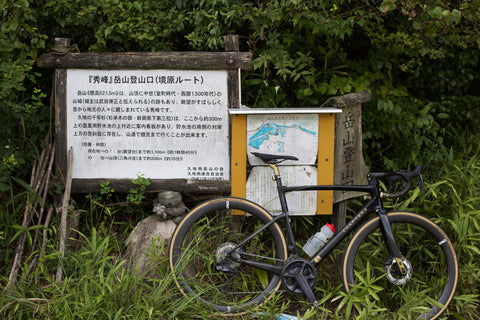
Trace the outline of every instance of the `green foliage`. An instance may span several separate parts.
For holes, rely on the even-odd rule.
[[[196,310],[191,308],[192,300],[186,298],[180,299],[171,274],[167,266],[168,260],[164,254],[165,247],[157,248],[152,245],[151,252],[151,258],[161,267],[157,269],[157,277],[146,279],[127,269],[125,257],[116,256],[115,252],[121,244],[117,242],[116,238],[106,232],[105,228],[95,229],[88,236],[80,233],[82,245],[79,251],[68,255],[63,263],[63,268],[68,277],[61,283],[57,283],[49,273],[48,262],[57,262],[58,256],[53,246],[49,246],[49,253],[41,263],[34,276],[41,280],[41,284],[33,285],[24,284],[4,291],[0,298],[0,316],[5,319],[125,319],[173,319],[190,318],[192,314],[196,314]],[[1,279],[2,285],[5,279]]]
[[[414,1],[405,2],[393,1],[384,1],[380,7],[382,14],[378,17],[382,23],[370,21],[365,25],[363,36],[367,36],[372,47],[368,52],[370,58],[361,60],[354,66],[364,75],[372,72],[383,77],[374,79],[370,84],[374,98],[369,106],[363,109],[364,127],[368,153],[368,160],[374,166],[392,169],[400,167],[405,164],[423,163],[429,165],[441,160],[441,156],[438,152],[440,147],[454,145],[450,132],[461,130],[471,130],[479,124],[471,119],[472,111],[478,117],[478,99],[479,77],[477,65],[479,56],[479,43],[473,34],[478,32],[478,4],[468,1],[456,5],[437,1],[426,3]]]
[[[463,142],[459,144],[457,152],[453,152],[453,149],[443,151],[445,162],[433,174],[438,177],[439,172],[441,179],[432,179],[432,183],[428,185],[426,195],[420,199],[422,208],[442,226],[450,237],[456,249],[459,262],[459,277],[461,282],[457,288],[454,305],[454,313],[458,319],[474,319],[479,317],[480,293],[480,275],[478,263],[478,257],[480,253],[480,194],[479,190],[480,182],[480,139],[476,136],[471,136],[466,133],[458,135],[463,138]]]
[[[254,55],[252,72],[243,72],[243,103],[251,107],[275,107],[320,106],[331,96],[366,90],[372,92],[373,100],[363,108],[365,143],[368,163],[373,167],[392,169],[409,164],[439,160],[436,151],[441,146],[453,143],[445,137],[453,129],[463,128],[464,119],[478,119],[478,103],[480,42],[478,38],[480,16],[478,3],[470,0],[448,3],[436,0],[427,2],[421,1],[329,1],[311,0],[289,1],[196,0],[136,1],[112,0],[67,0],[38,2],[2,0],[4,11],[0,38],[8,45],[2,47],[0,68],[3,74],[0,95],[6,107],[0,109],[2,118],[6,119],[4,146],[0,151],[0,158],[14,156],[19,162],[34,156],[34,147],[48,128],[48,112],[41,110],[50,79],[39,79],[33,67],[37,54],[52,44],[54,37],[68,37],[84,51],[144,51],[223,50],[223,35],[240,34],[241,50],[250,50]],[[0,171],[8,177],[12,173],[0,165]],[[8,181],[0,181],[0,187],[6,188]],[[479,125],[477,120],[467,124]],[[12,137],[25,137],[17,141]]]
[[[100,195],[104,196],[105,197],[107,201],[111,199],[112,195],[115,191],[113,187],[111,186],[109,181],[106,181],[100,184]]]
[[[353,294],[351,293],[340,292],[339,296],[335,297],[334,300],[341,299],[337,309],[337,314],[341,312],[345,319],[350,319],[351,315],[356,315],[356,319],[361,319],[371,317],[378,318],[378,313],[386,310],[379,309],[376,305],[375,301],[380,301],[381,292],[383,289],[381,286],[375,285],[376,279],[371,277],[372,273],[370,263],[368,263],[366,273],[367,277],[365,278],[361,276],[357,273],[356,275],[359,279],[359,283],[352,287]],[[362,306],[361,310],[356,310],[356,306]]]
[[[0,192],[6,190],[10,185],[8,178],[14,173],[26,174],[26,159],[31,159],[35,154],[35,148],[41,146],[48,124],[48,111],[42,110],[42,100],[47,96],[36,85],[39,74],[34,71],[33,66],[39,50],[44,48],[46,35],[39,32],[36,26],[37,16],[35,11],[29,5],[28,1],[20,1],[0,0],[0,6],[2,10],[0,25],[0,117],[2,121],[2,129],[0,133]]]
[[[0,109],[0,201],[0,270],[8,270],[13,249],[10,241],[19,230],[10,226],[20,225],[26,197],[31,195],[24,181],[28,181],[29,169],[52,126],[48,97],[51,87],[51,70],[38,70],[35,65],[38,55],[48,51],[55,37],[68,37],[84,52],[223,50],[223,35],[240,34],[240,50],[253,52],[253,71],[242,71],[242,102],[249,107],[298,107],[320,106],[331,96],[366,90],[372,94],[372,101],[363,106],[364,147],[367,164],[374,170],[406,168],[423,162],[429,178],[425,196],[417,198],[425,214],[436,219],[452,238],[459,253],[461,272],[459,290],[450,313],[459,319],[478,318],[479,267],[475,257],[479,252],[478,203],[478,129],[480,125],[480,70],[478,66],[480,55],[480,2],[469,0],[446,2],[437,0],[427,1],[276,0],[254,1],[232,0],[150,0],[136,1],[114,0],[0,0],[2,11],[0,23]],[[8,313],[13,312],[17,318],[29,318],[48,309],[48,317],[60,310],[67,317],[67,309],[85,312],[80,302],[62,307],[67,298],[85,297],[86,306],[107,306],[91,296],[98,294],[113,299],[116,309],[109,317],[114,318],[129,309],[110,296],[108,286],[116,289],[111,272],[118,266],[106,254],[96,270],[107,270],[105,294],[90,281],[83,289],[78,286],[69,293],[70,288],[53,285],[46,275],[57,258],[52,250],[42,265],[44,281],[53,288],[51,294],[26,285],[2,299]],[[91,195],[84,210],[85,230],[97,228],[107,219],[113,219],[120,209],[106,206],[115,191],[105,182],[99,195]],[[138,205],[144,200],[148,179],[139,176],[127,200]],[[325,285],[317,287],[325,297],[332,291],[326,280]],[[70,261],[73,265],[87,262],[78,258]],[[141,314],[147,317],[158,311],[140,301],[154,312]],[[83,252],[84,256],[91,257],[92,253]],[[312,225],[306,219],[303,225]]]
[[[145,197],[145,193],[147,188],[150,184],[151,183],[149,178],[146,178],[142,175],[137,175],[137,179],[133,180],[132,182],[136,187],[130,189],[127,198],[128,201],[134,204],[139,205]]]
[[[457,319],[477,319],[480,315],[479,311],[480,299],[479,291],[480,275],[478,261],[478,256],[480,252],[480,189],[480,138],[476,135],[471,135],[467,132],[458,133],[457,150],[443,148],[440,152],[443,160],[434,167],[425,168],[425,192],[422,196],[417,188],[410,198],[393,204],[394,209],[405,210],[414,206],[416,211],[427,216],[439,224],[449,237],[453,244],[457,254],[459,270],[459,281],[453,303],[447,312]]]

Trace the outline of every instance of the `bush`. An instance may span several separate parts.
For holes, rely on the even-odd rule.
[[[330,1],[310,0],[292,1],[192,0],[136,1],[114,0],[60,0],[54,1],[0,0],[3,12],[0,24],[0,118],[2,122],[0,133],[0,270],[6,274],[13,251],[11,240],[19,229],[28,185],[30,166],[45,143],[44,139],[52,130],[50,103],[51,70],[40,70],[34,65],[38,55],[48,51],[56,37],[68,37],[84,52],[223,50],[223,35],[240,34],[241,50],[253,52],[253,71],[242,73],[243,104],[252,107],[319,107],[331,96],[364,90],[371,91],[372,101],[363,107],[364,150],[367,162],[372,170],[407,168],[417,163],[424,163],[429,181],[426,195],[420,203],[421,209],[447,229],[458,249],[462,275],[458,295],[450,312],[458,317],[477,318],[478,265],[474,255],[479,250],[478,237],[478,129],[480,125],[480,74],[479,63],[480,3],[467,0],[453,2],[431,1]],[[3,298],[1,310],[19,318],[36,314],[36,309],[51,313],[68,311],[56,303],[66,287],[54,286],[47,274],[55,255],[52,247],[40,277],[52,294],[26,283]],[[119,266],[105,254],[102,258],[104,276]],[[89,231],[99,223],[87,215],[84,222],[86,238],[90,239]],[[65,282],[76,295],[65,295],[73,299],[78,299],[88,291]],[[81,251],[71,264],[84,264],[91,253]],[[89,282],[86,287],[96,294],[104,293]],[[78,269],[78,279],[89,270]],[[125,311],[127,307],[119,303],[115,308]],[[132,194],[143,195],[141,188]],[[55,235],[55,226],[47,230]]]

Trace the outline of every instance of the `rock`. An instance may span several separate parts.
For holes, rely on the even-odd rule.
[[[155,268],[159,267],[158,262],[155,258],[158,258],[159,253],[161,257],[167,255],[167,249],[172,235],[177,225],[171,220],[164,220],[158,215],[151,215],[138,223],[136,227],[132,232],[127,240],[127,244],[126,257],[129,257],[128,269],[132,271],[136,269],[137,276],[142,276],[155,277]],[[157,255],[157,256],[152,256],[152,248]]]
[[[157,198],[160,203],[170,208],[178,206],[182,201],[182,198],[181,193],[173,191],[167,191],[159,193]]]
[[[185,214],[186,210],[181,193],[172,191],[167,191],[159,193],[157,199],[154,200],[153,212],[156,214],[150,216],[139,222],[127,240],[127,245],[126,256],[130,258],[127,264],[129,271],[136,270],[137,276],[155,277],[155,268],[159,268],[158,261],[158,257],[166,256],[166,251],[170,242],[172,234],[175,230],[176,226],[181,220]],[[156,256],[151,253],[154,249]]]
[[[166,208],[166,212],[168,216],[170,216],[175,217],[184,215],[186,210],[185,206],[182,201],[180,204],[175,207],[172,207]]]

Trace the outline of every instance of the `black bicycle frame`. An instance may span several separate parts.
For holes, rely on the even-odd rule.
[[[298,252],[295,243],[295,239],[290,220],[290,216],[286,199],[286,193],[298,191],[356,191],[368,193],[373,197],[357,214],[320,249],[311,260],[316,266],[323,259],[330,254],[333,249],[355,228],[359,225],[368,214],[375,211],[379,214],[381,223],[382,232],[389,252],[392,257],[400,258],[400,254],[393,235],[392,229],[382,202],[378,188],[378,184],[375,179],[371,179],[368,185],[319,185],[297,186],[283,186],[280,175],[274,174],[274,180],[276,181],[282,212],[238,244],[232,251],[236,250],[252,239],[255,235],[267,228],[281,219],[285,219],[286,231],[289,240],[288,253],[297,256]],[[239,258],[234,260],[244,264],[271,272],[275,274],[281,275],[283,267]]]

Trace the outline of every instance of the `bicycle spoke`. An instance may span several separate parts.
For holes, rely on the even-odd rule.
[[[448,304],[453,294],[456,281],[456,266],[452,246],[442,247],[441,243],[442,233],[434,224],[423,218],[409,214],[396,214],[391,225],[395,240],[402,256],[402,260],[407,272],[402,273],[397,265],[397,261],[390,256],[384,242],[382,233],[379,228],[380,224],[374,219],[355,236],[347,249],[345,264],[347,265],[344,276],[347,282],[363,302],[363,306],[374,304],[377,310],[388,310],[377,312],[388,317],[393,317],[397,314],[409,315],[413,319],[434,319],[444,308],[444,304]],[[362,296],[363,290],[377,290],[376,295]],[[381,299],[372,299],[368,297],[381,297]],[[363,307],[360,301],[359,308]]]
[[[262,301],[269,294],[278,288],[280,281],[278,276],[239,262],[247,260],[265,264],[282,265],[286,255],[286,245],[279,228],[275,225],[256,233],[271,217],[261,213],[252,212],[242,215],[232,215],[231,210],[223,208],[215,208],[199,213],[199,218],[192,215],[192,219],[180,236],[174,240],[176,263],[180,268],[182,286],[186,288],[187,292],[193,292],[198,295],[201,300],[217,309],[230,311],[243,305],[255,304]],[[241,247],[237,246],[252,234],[255,234]],[[219,203],[214,203],[216,207],[220,207]]]

